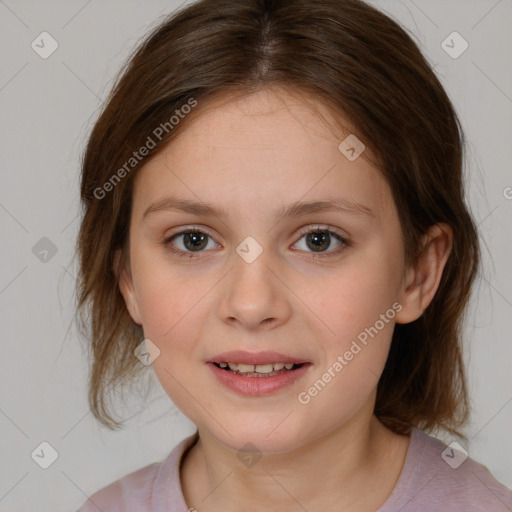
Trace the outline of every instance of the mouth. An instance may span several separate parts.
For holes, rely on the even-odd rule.
[[[255,364],[248,364],[228,362],[219,362],[221,363],[212,362],[216,367],[227,372],[245,377],[258,378],[262,378],[285,374],[286,373],[292,372],[308,363],[270,363],[253,365]]]
[[[294,356],[288,356],[275,352],[269,351],[254,353],[243,351],[233,351],[220,354],[205,362],[219,383],[235,392],[245,395],[259,396],[272,394],[292,385],[310,373],[309,368],[313,366],[311,362]]]

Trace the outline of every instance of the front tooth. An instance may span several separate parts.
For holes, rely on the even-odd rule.
[[[236,363],[228,363],[229,366],[232,371],[236,371],[238,368],[238,364]]]
[[[283,366],[285,366],[285,368],[289,370],[292,369],[294,363],[287,363]]]
[[[278,371],[284,368],[285,366],[285,364],[283,363],[275,363],[273,366],[274,370],[277,371]]]
[[[264,364],[260,365],[256,365],[255,367],[255,371],[258,373],[269,373],[273,371],[273,364]]]
[[[238,371],[241,372],[254,372],[254,370],[255,366],[251,364],[238,364],[237,367]],[[230,368],[233,369],[231,366],[231,364],[230,363]]]

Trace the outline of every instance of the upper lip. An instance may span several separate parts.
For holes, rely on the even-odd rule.
[[[216,363],[227,362],[246,364],[251,364],[255,365],[259,364],[278,363],[295,363],[299,364],[308,362],[307,360],[293,356],[289,356],[273,351],[248,352],[240,350],[230,351],[221,353],[213,357],[206,362],[211,363]]]

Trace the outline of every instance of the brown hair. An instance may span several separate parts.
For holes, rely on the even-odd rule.
[[[122,70],[91,133],[82,162],[81,197],[84,210],[77,245],[80,263],[77,291],[80,330],[90,342],[91,362],[89,401],[94,416],[111,430],[121,425],[111,416],[105,399],[118,384],[122,388],[145,368],[134,355],[134,350],[143,338],[143,329],[132,322],[124,303],[113,266],[115,249],[122,248],[123,265],[128,264],[127,245],[134,173],[125,172],[100,199],[98,191],[133,157],[134,150],[146,144],[150,134],[193,97],[200,106],[216,95],[253,92],[274,85],[314,96],[336,114],[344,114],[369,149],[391,189],[399,213],[404,240],[406,265],[414,265],[421,251],[421,238],[434,223],[443,222],[453,227],[453,246],[435,296],[421,317],[408,324],[395,326],[389,357],[378,385],[375,413],[381,422],[397,433],[407,433],[412,425],[425,429],[441,428],[464,437],[456,429],[466,423],[469,409],[461,344],[463,319],[480,258],[477,230],[465,203],[463,177],[463,135],[457,116],[445,91],[414,41],[395,21],[359,0],[201,0],[169,16],[148,35]],[[159,152],[195,116],[195,111],[164,134],[146,156],[144,163]]]

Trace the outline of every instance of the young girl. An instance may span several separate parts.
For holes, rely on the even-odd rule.
[[[80,276],[78,292],[83,328],[88,328],[92,357],[89,399],[96,418],[110,429],[119,426],[106,405],[108,392],[152,368],[169,398],[198,428],[171,451],[167,458],[130,474],[93,494],[79,511],[253,511],[512,511],[512,493],[456,443],[447,446],[427,433],[441,430],[464,441],[461,431],[469,416],[461,337],[462,322],[479,262],[478,234],[465,202],[462,171],[463,135],[450,100],[414,42],[394,21],[359,0],[201,0],[172,15],[143,42],[118,80],[90,137],[83,162],[81,189],[84,212],[79,236]]]

